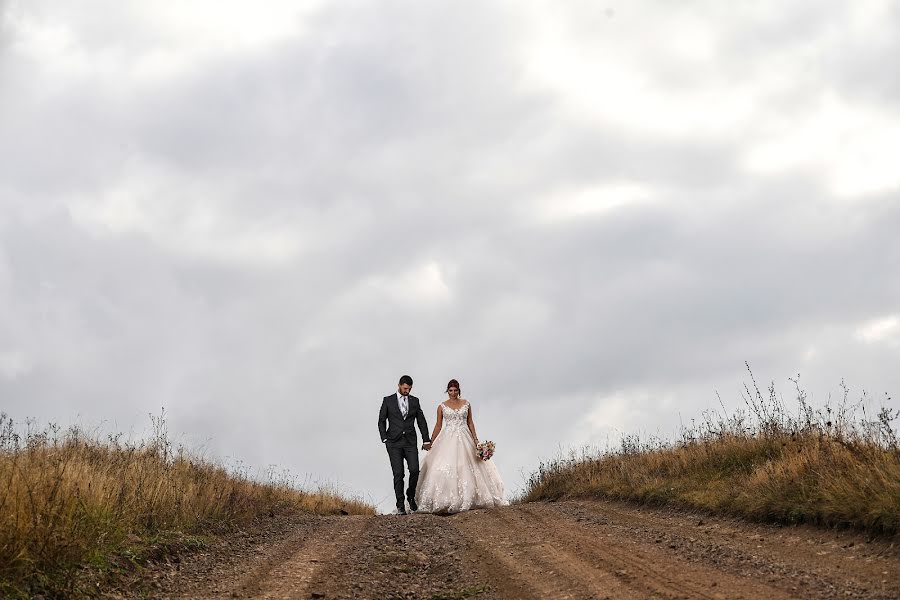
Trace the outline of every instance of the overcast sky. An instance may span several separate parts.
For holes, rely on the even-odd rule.
[[[622,432],[673,435],[679,424],[719,404],[737,408],[747,360],[762,384],[773,379],[788,399],[795,374],[820,404],[846,379],[854,399],[867,389],[874,407],[900,391],[900,74],[900,2],[875,0],[486,2],[167,2],[0,0],[0,409],[17,419],[79,423],[140,434],[164,406],[176,438],[220,458],[262,469],[274,463],[312,481],[331,481],[388,509],[392,503],[391,470],[376,429],[378,407],[403,373],[412,375],[431,427],[448,378],[459,378],[482,437],[498,442],[496,460],[512,492],[540,461],[568,448],[615,441]]]

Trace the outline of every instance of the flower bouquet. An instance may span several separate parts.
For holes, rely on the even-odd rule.
[[[495,451],[495,443],[491,441],[486,441],[479,443],[476,447],[476,454],[481,460],[486,461],[490,459],[493,455]]]

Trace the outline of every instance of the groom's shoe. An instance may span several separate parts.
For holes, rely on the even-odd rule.
[[[408,514],[406,510],[405,511],[405,506],[398,506],[397,509],[397,514],[400,515],[406,515]]]
[[[414,499],[413,498],[409,498],[408,500],[410,509],[413,513],[418,511],[418,507]]]

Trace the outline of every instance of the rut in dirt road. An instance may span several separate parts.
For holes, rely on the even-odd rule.
[[[611,532],[593,532],[559,513],[542,506],[525,506],[516,511],[494,511],[474,518],[469,514],[456,525],[476,541],[481,564],[495,565],[500,568],[486,570],[485,576],[496,581],[495,587],[515,588],[515,596],[523,598],[735,598],[770,598],[774,600],[789,598],[790,594],[747,577],[741,577],[718,571],[714,567],[674,560],[671,552],[653,545],[636,544]]]
[[[824,531],[811,528],[756,525],[725,518],[699,517],[685,512],[636,508],[630,505],[593,501],[517,505],[493,510],[478,510],[447,517],[419,514],[407,516],[329,517],[246,558],[253,566],[229,570],[240,574],[210,582],[173,582],[187,597],[300,598],[444,599],[477,597],[483,599],[569,598],[573,599],[692,598],[900,598],[900,553],[895,538],[870,540],[858,533]]]

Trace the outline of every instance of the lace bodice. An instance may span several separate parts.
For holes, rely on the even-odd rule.
[[[445,404],[442,404],[443,421],[442,428],[442,432],[451,433],[456,433],[468,431],[467,423],[469,408],[469,404],[467,401],[462,407],[456,410],[449,407]]]

